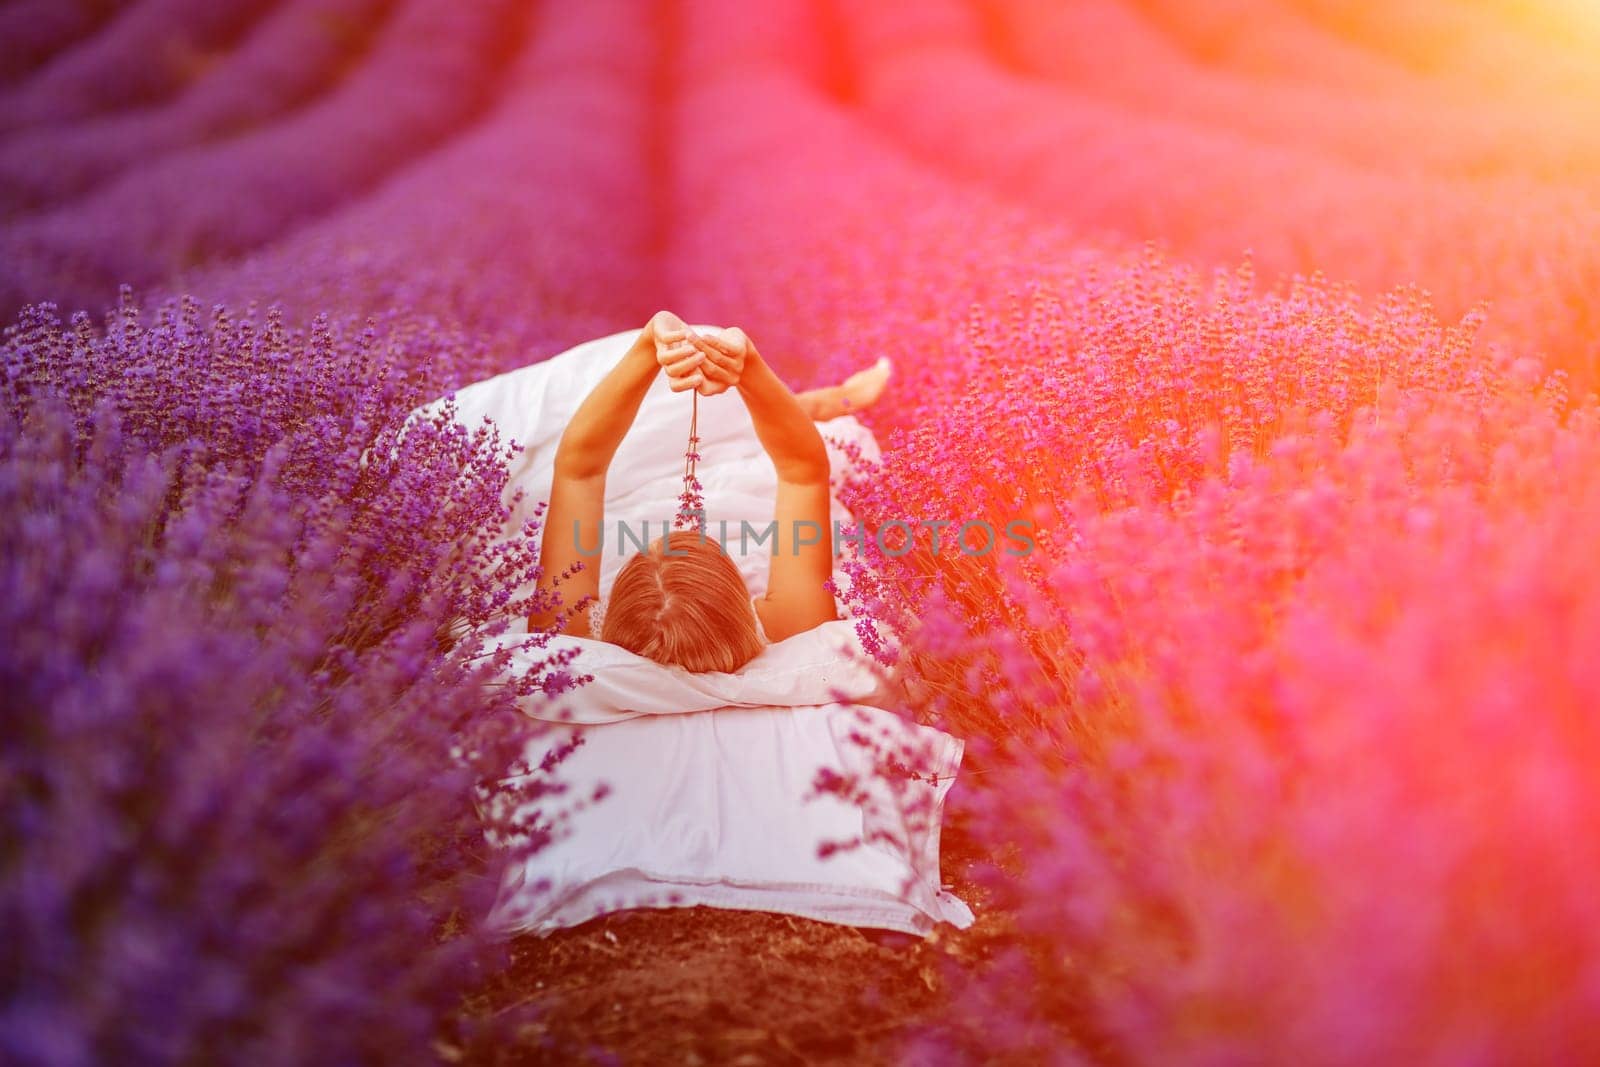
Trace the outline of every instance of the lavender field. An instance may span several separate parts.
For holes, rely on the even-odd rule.
[[[0,13],[0,939],[0,1061],[19,1064],[490,1062],[1460,1064],[1600,1062],[1600,552],[1600,15],[1578,0],[871,0],[226,0],[3,0]],[[967,759],[947,810],[946,871],[980,914],[975,930],[913,946],[769,916],[676,914],[504,945],[479,929],[507,855],[486,846],[472,791],[512,763],[547,687],[462,638],[530,611],[539,529],[506,530],[509,440],[407,413],[455,388],[643,323],[658,309],[746,329],[796,390],[831,383],[887,354],[893,387],[863,416],[885,456],[840,493],[869,528],[912,517],[1036,523],[1037,553],[940,554],[924,528],[858,566],[849,606],[909,683],[903,713],[963,738]]]

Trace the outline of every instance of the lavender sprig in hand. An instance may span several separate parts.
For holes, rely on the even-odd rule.
[[[679,508],[673,523],[674,528],[696,528],[704,535],[706,524],[702,485],[696,477],[696,464],[700,460],[698,426],[698,399],[700,395],[714,395],[737,383],[739,367],[722,354],[699,342],[700,335],[685,323],[675,318],[657,329],[656,339],[658,360],[668,376],[671,389],[676,392],[691,390],[692,408],[683,479],[683,490],[679,495]]]

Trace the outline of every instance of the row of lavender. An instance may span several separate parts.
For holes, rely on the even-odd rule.
[[[251,204],[251,227],[302,217],[307,183],[385,167],[377,137],[410,156],[434,129],[456,136],[378,194],[349,204],[253,261],[191,278],[189,288],[234,309],[150,293],[142,310],[131,295],[102,323],[34,308],[0,341],[0,536],[4,613],[0,676],[9,704],[0,745],[0,933],[13,963],[0,1005],[0,1057],[14,1063],[415,1062],[506,1044],[526,1012],[479,1024],[456,1015],[502,953],[480,930],[507,855],[487,848],[472,796],[509,773],[529,726],[516,704],[538,696],[541,672],[502,685],[503,656],[477,659],[462,634],[491,630],[531,606],[512,598],[534,572],[535,527],[502,542],[509,442],[407,414],[454,385],[648,315],[651,216],[642,152],[648,69],[609,44],[629,30],[627,4],[552,11],[535,25],[510,8],[400,5],[341,89],[282,129],[202,152],[220,170],[191,215],[170,204],[170,224]],[[247,165],[257,143],[301,150],[294,196],[272,195]],[[412,81],[413,109],[393,107],[392,135],[370,116],[430,44],[437,85]],[[477,85],[495,85],[493,109],[460,133],[461,107]],[[107,238],[127,232],[93,215]]]
[[[1597,310],[1590,295],[1600,279],[1600,207],[1592,183],[1600,162],[1590,123],[1559,97],[1530,122],[1501,103],[1486,105],[1490,125],[1464,107],[1394,90],[1380,108],[1331,93],[1291,95],[1256,86],[1257,103],[1236,90],[1218,98],[1215,76],[1173,64],[1135,66],[1144,76],[1122,91],[1050,80],[1065,58],[1095,46],[1104,56],[1125,33],[1084,34],[1081,18],[1013,11],[997,30],[1009,52],[1025,47],[1019,73],[984,51],[985,25],[974,7],[959,0],[938,0],[927,5],[849,5],[830,26],[851,67],[851,104],[919,161],[1088,232],[1161,241],[1177,254],[1201,264],[1228,265],[1248,252],[1265,276],[1319,271],[1355,282],[1371,295],[1408,282],[1427,286],[1445,313],[1460,316],[1481,300],[1494,301],[1493,336],[1535,346],[1587,387],[1598,383]],[[1442,135],[1434,128],[1441,109],[1456,120]],[[1155,109],[1151,99],[1185,101],[1175,109]]]
[[[1596,381],[1595,234],[1600,222],[1592,181],[1600,155],[1583,101],[1596,87],[1567,23],[1540,28],[1501,11],[1443,14],[1443,0],[1415,3],[1383,26],[1326,6],[1241,0],[1220,23],[1251,29],[1229,38],[1212,10],[1203,20],[1175,2],[1056,5],[1024,1],[830,6],[801,0],[773,4],[770,66],[791,69],[928,166],[1003,196],[1045,217],[1120,239],[1158,239],[1183,258],[1224,267],[1248,252],[1266,277],[1320,270],[1376,293],[1400,283],[1425,284],[1450,316],[1492,299],[1491,336],[1534,345],[1585,388]],[[506,38],[505,20],[527,17],[526,4],[510,2],[454,10],[421,1],[299,0],[267,15],[251,7],[213,25],[174,0],[138,4],[6,94],[17,132],[0,150],[0,211],[14,215],[0,248],[0,308],[10,313],[30,298],[99,307],[119,282],[146,283],[267,245],[358,196],[474,116],[505,87],[487,38]],[[188,25],[191,51],[242,35],[224,61],[168,85],[143,108],[111,110],[110,86],[132,99],[158,20]],[[696,62],[708,72],[747,60],[719,53]]]
[[[1033,517],[1042,551],[1028,557],[937,555],[925,530],[911,553],[874,560],[882,581],[857,585],[858,606],[912,628],[918,713],[968,738],[972,770],[951,801],[997,858],[990,883],[1016,924],[1015,945],[981,975],[950,973],[948,1012],[916,1040],[922,1056],[1158,1062],[1479,1062],[1592,1056],[1600,916],[1588,887],[1600,792],[1585,771],[1600,754],[1600,677],[1583,651],[1600,639],[1600,572],[1581,546],[1598,535],[1600,412],[1532,358],[1487,342],[1480,315],[1446,326],[1416,291],[1373,300],[1319,281],[1267,292],[1246,268],[1211,276],[1149,256],[1102,251],[906,158],[803,75],[779,69],[769,38],[727,35],[711,4],[692,28],[707,54],[768,55],[769,65],[703,81],[680,98],[681,130],[718,130],[674,172],[689,215],[668,278],[716,319],[739,319],[802,377],[824,379],[874,351],[889,351],[903,371],[892,410],[867,413],[888,443],[883,467],[849,491],[866,521]],[[898,233],[880,224],[888,205],[902,205]]]

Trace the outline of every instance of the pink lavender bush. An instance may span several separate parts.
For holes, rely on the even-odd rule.
[[[1500,0],[1473,6],[1440,5],[1423,0],[1403,0],[1380,13],[1324,0],[1293,0],[1286,6],[1296,9],[1326,34],[1345,38],[1410,70],[1447,83],[1471,83],[1493,92],[1514,93],[1536,90],[1545,98],[1594,92],[1599,81],[1587,51],[1600,37],[1583,9],[1554,4],[1531,13]]]
[[[1143,1060],[1536,1058],[1582,1040],[1595,931],[1562,827],[1582,825],[1596,798],[1575,783],[1594,746],[1579,725],[1564,747],[1531,737],[1508,772],[1480,733],[1449,741],[1453,709],[1475,706],[1444,673],[1480,641],[1493,650],[1469,683],[1500,694],[1499,731],[1549,705],[1520,678],[1555,686],[1564,707],[1593,701],[1579,664],[1593,582],[1578,563],[1530,586],[1555,542],[1585,527],[1587,489],[1565,496],[1589,453],[1593,415],[1562,383],[1486,344],[1480,313],[1447,330],[1418,293],[1363,302],[1342,286],[1308,280],[1266,297],[1247,273],[1206,277],[1092,246],[1065,229],[911,162],[806,74],[810,59],[789,68],[715,68],[679,98],[680,129],[707,132],[676,164],[682,226],[668,275],[696,316],[743,323],[791,374],[810,385],[882,351],[900,367],[893,406],[865,413],[890,442],[889,462],[855,503],[867,517],[1025,513],[1040,522],[1040,555],[1006,565],[908,555],[879,586],[861,582],[856,607],[882,619],[925,619],[912,646],[921,712],[963,735],[978,769],[951,797],[986,847],[1020,846],[1025,866],[997,869],[992,883],[1027,935],[977,984],[953,974],[952,1026],[930,1033],[932,1054],[981,1059],[1008,1051],[1035,1060],[1070,1034],[1087,1052]],[[764,35],[689,6],[690,35],[704,54],[771,54]],[[1517,637],[1524,616],[1481,607],[1516,587],[1572,590],[1568,606],[1540,617],[1527,644]],[[1527,870],[1550,917],[1521,919],[1513,882],[1485,871]],[[1336,672],[1316,662],[1322,633],[1366,634]],[[1472,861],[1436,862],[1421,844],[1470,839]],[[1482,625],[1464,635],[1451,621],[1473,602]],[[1492,814],[1507,789],[1543,799]],[[1363,676],[1358,718],[1339,684]]]
[[[883,468],[854,488],[858,515],[1038,516],[1041,553],[938,561],[927,551],[874,561],[883,580],[854,594],[911,633],[917,713],[970,737],[989,774],[970,781],[958,800],[987,846],[1018,857],[988,877],[1018,927],[1017,952],[957,998],[933,1045],[1038,1057],[1061,1045],[1064,1024],[1083,1048],[1149,1062],[1455,1062],[1592,1057],[1593,960],[1600,958],[1600,913],[1578,872],[1592,865],[1597,791],[1584,770],[1600,753],[1591,715],[1600,680],[1578,651],[1598,639],[1591,557],[1565,549],[1596,536],[1600,412],[1528,361],[1477,349],[1474,322],[1445,330],[1415,298],[1370,308],[1318,286],[1263,299],[1243,276],[1204,286],[1155,262],[1082,296],[1044,292],[970,324],[970,373],[1005,385],[928,405],[919,435],[897,435]],[[1014,1045],[989,1046],[998,1012]]]
[[[1252,1],[1201,8],[1177,2],[1140,6],[1109,0],[1063,5],[1044,0],[1005,0],[990,7],[992,57],[1012,70],[1074,87],[1081,97],[1130,108],[1130,117],[1179,119],[1205,129],[1238,131],[1259,143],[1315,153],[1327,161],[1347,161],[1379,173],[1461,178],[1524,172],[1549,180],[1581,183],[1595,168],[1599,146],[1579,98],[1542,98],[1538,105],[1472,81],[1444,86],[1306,24],[1280,5]],[[1298,65],[1266,82],[1239,52],[1260,49],[1267,58]],[[1352,53],[1348,68],[1337,61],[1342,47]],[[1330,68],[1320,78],[1318,62]]]
[[[856,70],[857,96],[879,126],[933,167],[1001,191],[1045,215],[1067,218],[1086,229],[1138,238],[1156,234],[1175,251],[1203,263],[1226,264],[1251,251],[1260,269],[1274,277],[1321,270],[1356,282],[1371,294],[1408,282],[1427,286],[1447,313],[1460,316],[1482,298],[1497,298],[1496,337],[1537,345],[1588,388],[1596,382],[1595,311],[1590,298],[1600,266],[1588,234],[1600,225],[1600,205],[1589,182],[1536,184],[1517,174],[1473,180],[1370,171],[1298,149],[1152,113],[1019,79],[980,53],[978,16],[956,0],[921,5],[855,5],[840,21]]]
[[[1028,279],[1070,281],[1088,266],[1112,257],[1068,227],[1032,215],[990,194],[922,168],[795,71],[775,65],[760,69],[730,63],[709,65],[679,96],[673,135],[694,147],[674,158],[673,253],[662,265],[671,306],[682,305],[691,319],[741,324],[797,388],[833,383],[883,353],[896,363],[895,400],[863,414],[874,430],[897,424],[929,390],[954,388],[959,364],[946,356],[972,303],[1002,299],[1007,289]],[[760,27],[718,17],[719,3],[687,4],[685,33],[707,55],[740,55],[772,47]],[[895,226],[885,226],[885,205],[894,205]],[[822,25],[800,21],[820,35]]]

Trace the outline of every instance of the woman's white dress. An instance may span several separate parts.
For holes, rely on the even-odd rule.
[[[940,921],[969,926],[973,913],[939,883],[939,812],[961,761],[961,741],[873,706],[823,697],[803,706],[763,701],[793,698],[794,687],[775,686],[753,673],[719,677],[738,691],[738,705],[691,711],[641,698],[627,718],[598,725],[559,725],[530,743],[529,764],[577,731],[583,742],[555,773],[571,798],[586,797],[603,782],[605,799],[564,814],[558,838],[509,870],[490,922],[503,932],[545,932],[628,907],[700,905],[780,912],[833,922],[925,933]],[[545,361],[467,387],[454,394],[458,420],[470,428],[487,418],[523,449],[512,465],[512,484],[524,491],[507,530],[516,531],[549,494],[556,441],[581,402],[639,335],[636,328],[587,342]],[[671,527],[681,489],[691,403],[689,395],[672,393],[661,375],[652,386],[608,473],[599,586],[602,606],[626,557]],[[699,400],[699,469],[711,536],[722,536],[754,596],[765,593],[771,549],[748,538],[740,552],[741,522],[757,533],[772,521],[777,478],[736,390]],[[855,741],[864,733],[882,738],[923,776],[906,786],[924,814],[907,825],[888,786],[873,775],[874,757]],[[851,450],[873,461],[880,455],[872,434],[852,416],[818,423],[837,476],[851,467]],[[808,796],[819,774],[856,776],[872,799],[854,804],[834,795]],[[818,846],[865,835],[875,841],[823,857]],[[784,663],[791,640],[768,645],[763,663]],[[554,710],[529,700],[524,709],[535,718],[556,719]],[[834,498],[831,518],[847,527],[852,517]],[[618,523],[628,526],[622,552],[618,550]],[[851,623],[839,622],[833,633],[853,634]],[[587,686],[567,695],[581,702]]]

